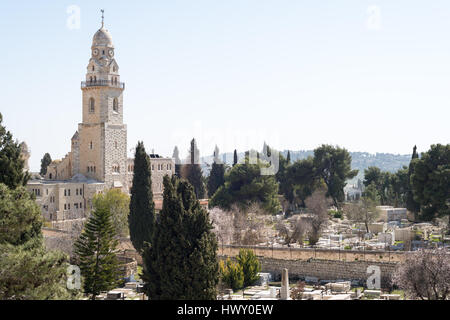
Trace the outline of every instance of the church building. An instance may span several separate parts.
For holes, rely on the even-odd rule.
[[[55,160],[48,166],[46,175],[40,179],[34,179],[29,181],[27,188],[36,195],[37,201],[42,206],[42,211],[46,220],[55,221],[84,218],[92,207],[92,199],[95,194],[111,188],[118,188],[127,193],[131,190],[134,159],[127,157],[127,126],[123,122],[124,107],[123,102],[123,95],[125,88],[125,83],[121,82],[118,65],[115,59],[115,48],[110,34],[102,22],[102,26],[94,35],[91,48],[91,57],[88,64],[85,81],[81,81],[82,99],[82,122],[78,124],[78,129],[71,138],[71,150],[62,160]],[[152,174],[152,186],[155,202],[161,203],[163,188],[162,180],[164,175],[172,175],[176,171],[173,158],[166,158],[151,153],[150,158]]]

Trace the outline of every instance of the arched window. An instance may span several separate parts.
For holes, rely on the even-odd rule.
[[[113,111],[117,112],[119,111],[118,100],[117,98],[114,98],[113,103]]]
[[[92,67],[92,71],[95,71],[95,68],[93,64]]]
[[[91,140],[90,145],[90,149],[93,149],[93,142]]]
[[[94,98],[91,97],[89,100],[89,111],[90,113],[94,113],[95,111],[95,102]]]

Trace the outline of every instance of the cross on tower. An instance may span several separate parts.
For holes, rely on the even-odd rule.
[[[101,9],[102,17],[102,28],[104,25],[104,9]]]

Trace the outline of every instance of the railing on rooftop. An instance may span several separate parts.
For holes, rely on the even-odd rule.
[[[82,81],[81,84],[81,88],[91,87],[102,86],[114,87],[124,89],[125,87],[125,83],[121,82],[118,82],[110,80],[93,80],[91,81]]]

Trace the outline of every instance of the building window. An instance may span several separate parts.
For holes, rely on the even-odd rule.
[[[79,195],[82,195],[82,188],[80,188],[79,191]]]
[[[64,210],[67,210],[67,206],[68,205],[64,204]]]
[[[79,204],[80,209],[82,209],[82,203]]]
[[[67,192],[65,188],[64,191],[64,196],[67,196]]]
[[[93,142],[91,141],[89,146],[92,151],[93,148]]]
[[[117,149],[118,145],[116,140],[115,143],[115,149]]]
[[[68,210],[70,210],[70,203],[66,206],[68,206]]]
[[[95,111],[95,102],[94,98],[91,97],[89,100],[89,111],[90,113],[94,113]]]
[[[118,100],[119,99],[115,98],[113,100],[113,111],[117,112],[119,111]]]
[[[70,189],[68,189],[68,196],[70,196]]]
[[[96,66],[92,65],[92,71],[95,71],[95,67]],[[91,80],[92,82],[92,78],[91,76]]]
[[[75,203],[74,206],[75,209],[78,209],[78,203]]]

